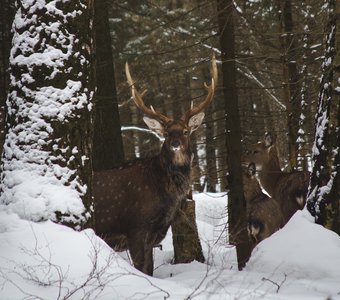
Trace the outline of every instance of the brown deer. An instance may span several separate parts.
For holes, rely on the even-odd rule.
[[[292,216],[297,210],[302,209],[305,205],[309,182],[310,175],[309,172],[301,171],[285,172],[281,170],[277,150],[275,144],[277,138],[270,133],[266,133],[264,139],[264,140],[250,146],[244,158],[244,162],[249,163],[254,162],[259,174],[259,179],[262,186],[271,197],[278,201],[282,211],[285,223],[287,223]]]
[[[284,221],[280,206],[277,201],[262,192],[262,189],[256,177],[256,167],[254,163],[250,163],[243,173],[243,181],[244,195],[247,205],[248,233],[250,237],[255,245],[271,235],[278,230],[284,225]]]
[[[93,191],[96,203],[95,208],[95,229],[113,249],[120,251],[128,249],[135,267],[148,275],[153,275],[153,257],[152,253],[153,247],[163,240],[181,202],[186,196],[190,189],[190,175],[191,163],[190,136],[202,123],[204,116],[203,110],[209,105],[213,98],[217,80],[217,69],[215,57],[212,58],[212,77],[210,86],[206,85],[207,93],[205,100],[195,107],[191,104],[191,109],[184,113],[180,119],[174,120],[154,110],[152,106],[147,107],[142,98],[145,92],[138,92],[131,77],[128,64],[126,64],[125,69],[128,82],[132,90],[132,97],[136,105],[145,115],[143,119],[149,128],[165,138],[160,152],[157,156],[137,160],[119,168],[103,171],[94,172]]]

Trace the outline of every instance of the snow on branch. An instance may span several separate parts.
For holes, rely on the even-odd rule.
[[[121,129],[123,131],[127,131],[131,130],[143,132],[151,134],[155,136],[158,140],[162,142],[164,141],[164,137],[161,136],[155,132],[149,129],[136,126],[122,126]]]
[[[238,67],[237,70],[242,74],[251,80],[256,84],[262,88],[264,89],[264,90],[267,94],[282,110],[286,110],[286,106],[273,94],[271,93],[269,89],[265,87],[265,86],[258,78],[258,77],[253,74],[247,67],[243,66],[242,67]]]

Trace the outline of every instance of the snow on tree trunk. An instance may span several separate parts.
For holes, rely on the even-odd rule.
[[[338,145],[339,137],[339,124],[335,126],[334,121],[330,120],[333,113],[336,98],[340,90],[339,83],[339,74],[337,70],[339,64],[340,50],[336,45],[336,22],[337,18],[335,10],[335,3],[337,2],[338,10],[340,5],[339,1],[329,0],[329,14],[330,18],[329,27],[326,44],[326,52],[324,62],[322,67],[323,71],[319,96],[319,100],[316,118],[315,138],[312,153],[312,160],[314,164],[307,199],[307,208],[315,218],[316,222],[325,226],[331,228],[334,221],[334,209],[333,204],[340,200],[330,196],[333,189],[332,195],[336,189],[335,180],[340,181],[337,174],[340,167],[338,165],[339,157]],[[334,130],[337,126],[338,130]]]
[[[308,64],[308,60],[311,55],[311,31],[309,27],[309,24],[313,18],[311,12],[311,7],[308,3],[303,3],[302,7],[306,15],[306,19],[304,28],[303,39],[303,46],[302,65],[300,73],[301,79],[300,99],[301,111],[299,121],[299,128],[297,134],[297,169],[301,171],[308,171],[308,164],[307,149],[306,145],[308,137],[307,132],[306,126],[307,124],[306,120],[307,112],[308,105],[311,105],[310,101],[308,101],[311,97],[308,87],[310,83],[309,74],[310,70]]]
[[[35,221],[50,219],[80,228],[90,220],[91,200],[91,161],[90,157],[91,125],[91,104],[92,92],[90,87],[91,77],[89,58],[91,49],[90,28],[90,8],[86,5],[92,1],[76,0],[41,0],[37,1],[23,0],[17,2],[17,11],[12,28],[13,38],[10,56],[10,86],[7,101],[9,130],[6,136],[2,166],[0,203],[23,218]]]
[[[300,78],[297,67],[297,62],[296,58],[297,56],[296,36],[294,26],[291,0],[277,0],[277,7],[279,16],[281,33],[279,37],[282,51],[282,63],[283,87],[283,95],[287,109],[286,111],[287,117],[287,127],[288,131],[287,135],[288,139],[289,161],[289,165],[291,169],[296,169],[297,163],[297,153],[298,147],[297,143],[299,118],[301,113],[300,111],[299,94],[299,89],[298,89]]]

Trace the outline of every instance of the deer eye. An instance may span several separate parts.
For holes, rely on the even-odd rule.
[[[187,136],[189,132],[187,131],[189,130],[185,129],[183,131],[183,135],[186,136]]]
[[[168,132],[164,132],[163,134],[164,138],[167,138],[168,136]]]

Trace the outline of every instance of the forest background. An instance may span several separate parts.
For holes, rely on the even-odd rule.
[[[82,134],[93,153],[90,168],[97,169],[109,168],[138,157],[149,156],[159,151],[160,139],[146,130],[140,114],[132,101],[124,73],[124,63],[128,61],[140,90],[148,89],[147,102],[168,116],[177,116],[189,107],[191,100],[198,101],[205,95],[203,83],[208,81],[210,76],[208,67],[213,51],[218,58],[221,78],[212,104],[206,112],[205,124],[196,132],[192,147],[194,151],[193,191],[225,191],[227,174],[232,174],[236,178],[241,178],[240,156],[248,143],[257,142],[267,130],[276,135],[281,165],[288,171],[296,169],[312,171],[308,206],[318,222],[339,233],[340,229],[339,204],[340,200],[339,159],[339,107],[338,86],[339,58],[337,28],[339,1],[278,1],[89,1],[93,6],[93,45],[89,53],[91,74],[86,80],[90,90],[96,90],[93,100],[94,106],[94,124],[86,114],[82,125],[86,130],[77,132],[73,138],[79,143]],[[9,96],[15,88],[9,75],[20,77],[21,70],[9,59],[17,54],[12,49],[12,39],[17,30],[12,25],[16,9],[12,1],[4,0],[1,6],[1,52],[0,67],[1,75],[0,97],[2,125],[2,143],[6,147],[5,138],[8,130],[16,126],[15,106]],[[242,215],[242,202],[236,201],[243,196],[239,187],[241,180],[236,180],[231,189],[229,214]],[[7,188],[4,180],[9,172],[6,152],[2,164],[2,192]],[[91,172],[85,168],[79,171],[84,182],[91,186]],[[78,31],[80,40],[89,40],[89,31]],[[82,196],[85,204],[91,199],[91,188]],[[36,82],[46,80],[41,76],[37,76]],[[61,133],[68,129],[60,126]]]

